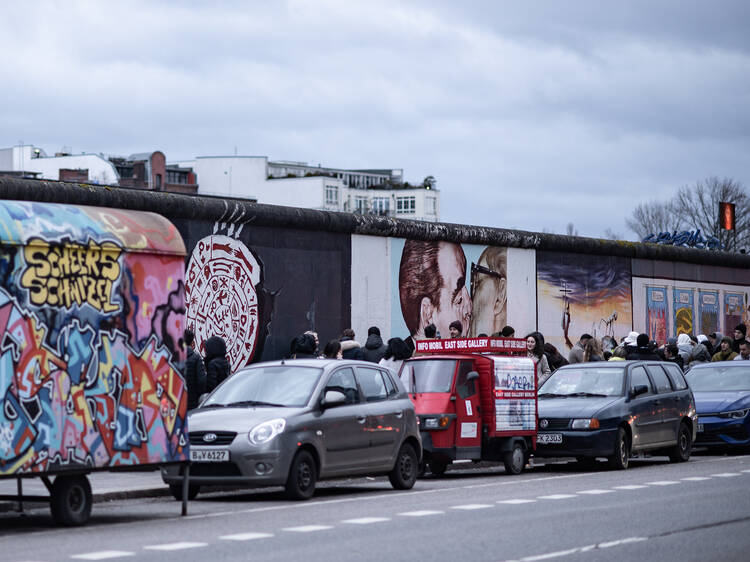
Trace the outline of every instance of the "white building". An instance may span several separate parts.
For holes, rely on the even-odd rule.
[[[50,157],[42,149],[29,145],[20,145],[9,148],[0,149],[0,171],[27,172],[36,172],[38,179],[55,180],[68,180],[77,176],[76,172],[87,172],[87,183],[91,183],[107,185],[118,185],[119,176],[114,165],[102,155],[92,154],[73,155],[65,153],[60,153]]]
[[[226,196],[253,199],[260,203],[381,215],[429,221],[438,221],[440,212],[439,193],[432,182],[428,185],[410,186],[402,182],[403,174],[402,169],[374,170],[351,170],[310,166],[301,162],[269,161],[265,156],[207,156],[169,164],[192,168],[196,174],[200,194]]]

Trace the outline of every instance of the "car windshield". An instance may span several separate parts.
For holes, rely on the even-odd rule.
[[[565,396],[584,397],[623,396],[623,388],[624,368],[611,367],[609,368],[583,368],[561,369],[555,372],[543,385],[539,390],[538,394],[540,398]]]
[[[450,392],[452,385],[456,362],[455,360],[419,360],[406,362],[400,374],[400,379],[409,393],[441,393]]]
[[[307,404],[322,372],[321,368],[290,365],[276,365],[265,367],[257,367],[238,372],[230,377],[219,387],[214,391],[202,406],[207,407],[232,406],[230,405],[302,407]]]
[[[705,368],[694,369],[686,374],[686,378],[690,387],[694,391],[750,391],[750,368],[735,368],[723,366],[713,366]]]

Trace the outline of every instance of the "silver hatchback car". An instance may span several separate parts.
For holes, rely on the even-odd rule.
[[[291,499],[309,499],[314,494],[316,481],[320,479],[359,475],[387,475],[395,489],[411,489],[416,481],[422,449],[414,407],[398,378],[388,370],[373,364],[360,361],[305,359],[260,363],[246,368],[231,376],[209,395],[200,407],[190,412],[188,418],[191,463],[189,481],[189,498],[195,498],[202,485],[283,486]],[[182,498],[182,480],[177,467],[168,466],[162,469],[162,478],[177,499]]]

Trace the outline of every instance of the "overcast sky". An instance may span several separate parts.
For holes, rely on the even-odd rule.
[[[731,177],[750,188],[750,3],[745,1],[499,2],[328,0],[243,2],[5,2],[0,24],[0,148],[23,141],[53,153],[62,149],[120,155],[162,149],[169,161],[207,155],[258,155],[345,168],[401,168],[410,183],[434,175],[441,193],[441,221],[562,232],[571,221],[582,236],[601,236],[608,227],[632,240],[624,222],[636,203],[669,198],[678,188],[709,176]]]

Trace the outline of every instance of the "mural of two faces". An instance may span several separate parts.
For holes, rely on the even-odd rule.
[[[182,355],[177,342],[184,327],[184,247],[178,232],[168,221],[154,214],[89,207],[1,201],[0,206],[0,476],[24,472],[49,472],[78,465],[93,468],[159,463],[186,460],[187,440],[184,431],[187,403],[183,380],[175,368]]]

